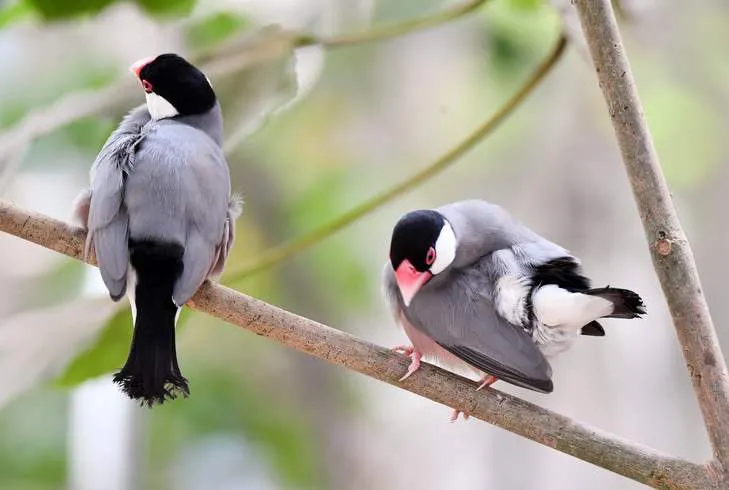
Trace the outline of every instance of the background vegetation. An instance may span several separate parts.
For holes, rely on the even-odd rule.
[[[629,286],[645,295],[651,316],[641,323],[611,322],[605,339],[587,339],[555,363],[556,393],[547,397],[500,386],[545,406],[697,461],[709,454],[695,402],[643,241],[642,233],[593,75],[578,45],[571,49],[551,76],[502,128],[443,175],[281,265],[239,278],[271,246],[317,229],[369,197],[414,173],[454,146],[510,97],[552,48],[564,21],[553,5],[531,0],[493,0],[464,19],[388,41],[335,48],[315,45],[292,51],[312,40],[262,26],[277,22],[287,29],[324,38],[418,17],[450,6],[438,1],[140,1],[135,2],[23,0],[1,4],[0,59],[4,68],[0,86],[0,195],[53,216],[68,219],[72,198],[86,182],[90,162],[123,113],[143,98],[125,68],[138,57],[173,50],[207,63],[226,112],[229,158],[235,187],[244,193],[247,202],[226,281],[239,290],[387,345],[404,341],[379,298],[379,276],[393,222],[407,210],[475,196],[501,203],[535,229],[579,254],[596,282]],[[632,488],[637,485],[477,422],[449,426],[445,408],[327,365],[188,311],[179,334],[179,353],[193,396],[147,412],[122,399],[104,375],[124,361],[131,331],[128,311],[111,306],[93,269],[0,235],[0,487],[13,489],[90,488],[184,488],[451,488],[464,485],[491,488]],[[727,266],[723,256],[725,188],[729,186],[726,145],[729,61],[721,52],[728,35],[729,13],[724,3],[706,0],[700,4],[623,2],[626,41],[658,150],[695,249],[717,326],[729,315],[722,301]],[[259,114],[271,114],[261,128]]]

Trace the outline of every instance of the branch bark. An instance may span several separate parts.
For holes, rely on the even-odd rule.
[[[634,80],[617,25],[610,0],[574,0],[595,66],[600,86],[606,101],[643,224],[653,262],[671,313],[695,392],[697,396],[719,470],[725,480],[725,484],[729,483],[726,470],[729,463],[729,375],[702,289],[690,245],[681,226],[646,123]]]
[[[542,444],[655,488],[672,489],[718,488],[712,473],[708,467],[667,455],[542,408],[508,394],[490,388],[477,392],[476,383],[426,363],[417,374],[402,383],[398,381],[407,368],[410,359],[387,349],[260,301],[215,283],[206,282],[188,305],[193,308],[282,343],[290,347],[468,413],[472,416]],[[19,208],[0,200],[0,230],[82,261],[86,231],[49,217]]]

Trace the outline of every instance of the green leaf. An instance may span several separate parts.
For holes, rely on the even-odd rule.
[[[185,34],[186,38],[187,44],[197,49],[203,49],[212,47],[249,26],[249,22],[243,17],[237,14],[230,12],[218,12],[207,17],[189,26]]]
[[[122,367],[127,356],[132,334],[132,322],[131,309],[127,307],[116,313],[107,323],[95,344],[75,358],[60,376],[55,380],[55,384],[62,387],[71,387],[89,379],[109,373]]]
[[[510,7],[520,10],[537,10],[542,6],[543,2],[542,0],[507,0]]]
[[[117,0],[75,0],[71,1],[47,0],[25,0],[36,9],[45,20],[55,20],[73,17],[85,14],[94,14],[99,12]]]
[[[0,28],[6,27],[29,16],[34,11],[27,1],[19,0],[8,5],[1,9],[0,10]]]
[[[131,309],[127,307],[117,312],[114,316],[110,318],[94,344],[80,354],[67,366],[65,370],[55,381],[56,385],[62,387],[72,387],[85,381],[120,369],[126,360],[128,353],[133,331]],[[184,307],[177,324],[177,334],[190,317],[190,310]]]
[[[73,299],[77,297],[85,279],[86,265],[76,260],[65,260],[58,266],[49,273],[44,276],[36,291],[37,297],[42,298],[46,304],[59,304]]]
[[[119,307],[104,297],[89,298],[86,297],[48,307],[30,309],[7,316],[0,323],[0,407],[20,394],[39,383],[52,379],[65,369],[74,357],[96,341],[101,330],[110,317],[114,316]]]
[[[195,6],[196,0],[136,0],[136,2],[143,10],[149,14],[159,16],[184,16],[189,15]]]
[[[98,150],[104,143],[110,134],[117,126],[117,122],[107,118],[99,118],[93,117],[78,120],[63,128],[61,132],[68,140],[72,144],[77,147],[92,150]]]

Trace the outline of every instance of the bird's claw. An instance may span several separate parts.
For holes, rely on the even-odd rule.
[[[477,387],[476,391],[479,391],[485,387],[487,387],[491,385],[497,381],[498,380],[495,376],[491,375],[486,375],[480,380],[481,384]]]
[[[451,414],[450,418],[450,422],[452,423],[456,422],[461,414],[462,414],[464,422],[468,420],[470,416],[469,414],[460,410],[458,410],[454,409]]]
[[[415,349],[414,346],[400,345],[397,346],[392,348],[391,351],[401,353],[409,356],[413,353]]]
[[[409,355],[411,362],[405,375],[399,379],[400,382],[404,381],[420,368],[420,361],[422,355],[413,349]]]

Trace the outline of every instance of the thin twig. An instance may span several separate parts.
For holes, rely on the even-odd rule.
[[[102,90],[87,90],[71,93],[60,98],[48,106],[32,110],[25,118],[12,128],[0,133],[0,155],[7,154],[9,148],[22,148],[30,144],[34,139],[80,119],[98,114],[111,108],[130,103],[133,85],[132,80],[123,79]],[[312,45],[320,45],[326,48],[342,47],[383,40],[436,26],[454,20],[471,12],[489,0],[472,0],[424,18],[405,21],[359,33],[349,34],[328,38],[322,38],[307,34],[303,34],[265,27],[266,36],[263,44],[249,34],[241,37],[244,42],[251,42],[260,47],[266,55],[271,51],[264,43],[270,43],[272,33],[278,37],[279,45],[284,43],[289,47],[302,47]],[[240,42],[230,42],[211,52],[197,53],[193,59],[206,61],[206,65],[203,69],[213,78],[236,72],[256,58],[256,53],[241,48]],[[0,173],[8,173],[13,169],[7,168],[11,163],[0,166]],[[230,53],[231,46],[235,47],[239,52]],[[279,54],[284,52],[279,49]]]
[[[682,228],[658,159],[638,95],[636,86],[619,32],[610,0],[574,0],[595,65],[599,83],[606,101],[643,224],[654,266],[668,304],[716,458],[721,465],[723,476],[729,482],[726,471],[729,461],[729,375],[702,289],[691,248]]]
[[[661,489],[716,489],[707,467],[667,455],[542,408],[513,396],[490,388],[476,392],[477,383],[423,362],[418,373],[402,383],[398,381],[409,364],[409,358],[348,334],[278,308],[215,283],[206,282],[188,304],[193,308],[316,357],[358,372],[440,403],[466,412],[475,417],[542,444],[645,484]],[[0,230],[82,261],[85,237],[83,230],[41,214],[19,208],[8,202],[0,201]]]
[[[419,30],[423,30],[437,26],[459,18],[472,12],[485,4],[489,0],[471,0],[423,18],[409,20],[373,28],[363,32],[330,37],[319,37],[314,35],[302,34],[295,39],[295,45],[300,47],[314,45],[319,45],[326,48],[343,47],[372,42],[376,42],[408,34]]]
[[[282,262],[332,235],[440,173],[454,163],[496,129],[527,97],[541,82],[561,58],[566,46],[566,37],[562,34],[547,58],[542,62],[519,90],[482,125],[456,146],[452,148],[431,164],[399,183],[364,202],[330,222],[302,236],[268,249],[260,256],[231,270],[224,278],[226,283],[231,284],[251,275],[255,274]]]

